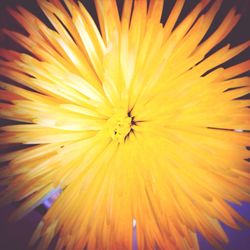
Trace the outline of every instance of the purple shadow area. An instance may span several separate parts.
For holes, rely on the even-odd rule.
[[[13,206],[7,206],[0,209],[0,249],[3,250],[27,250],[28,248],[28,242],[30,241],[32,234],[34,231],[37,225],[41,219],[41,214],[40,214],[34,210],[27,215],[22,219],[19,221],[14,223],[10,223],[8,222],[8,218],[10,214],[16,208]]]
[[[137,220],[133,219],[132,224],[133,229],[132,234],[132,238],[133,236],[132,241],[132,249],[134,250],[138,250],[138,246],[136,234],[136,221]]]
[[[250,248],[250,228],[247,228],[243,226],[241,230],[235,230],[225,225],[222,225],[229,239],[229,244],[223,246],[223,250],[249,250]],[[234,204],[230,204],[239,214],[250,221],[250,204],[248,203],[242,203],[242,207]],[[201,234],[198,234],[198,237],[200,245],[200,250],[214,250],[214,249],[204,238]]]
[[[58,188],[51,190],[51,192],[46,197],[43,202],[43,206],[44,205],[46,209],[49,209],[55,201],[59,196],[61,194],[62,190],[58,187]]]

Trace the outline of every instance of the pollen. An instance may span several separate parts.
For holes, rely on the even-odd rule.
[[[117,143],[121,143],[125,141],[126,136],[128,136],[132,128],[132,118],[130,117],[124,112],[120,110],[119,110],[113,114],[113,116],[109,119],[108,120],[106,126],[107,135],[111,137],[113,140],[119,142]]]

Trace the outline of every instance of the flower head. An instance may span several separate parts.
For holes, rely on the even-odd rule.
[[[238,22],[239,16],[234,9],[230,10],[219,26],[208,38],[204,39],[223,1],[200,1],[181,23],[176,25],[185,1],[177,0],[165,24],[160,23],[164,0],[150,1],[148,6],[146,0],[125,0],[120,18],[116,2],[112,0],[95,1],[100,30],[82,3],[68,0],[39,0],[39,5],[54,28],[49,28],[37,17],[22,7],[9,11],[26,30],[26,35],[8,30],[2,31],[24,47],[24,53],[1,48],[0,74],[6,78],[0,82],[1,118],[14,121],[12,125],[2,126],[1,143],[6,146],[23,144],[24,148],[5,153],[0,157],[6,166],[1,170],[2,182],[6,187],[1,196],[1,204],[22,201],[11,218],[19,219],[40,204],[56,189],[63,190],[59,197],[40,222],[31,241],[31,245],[38,241],[40,249],[46,249],[54,237],[58,234],[57,249],[72,249],[119,250],[132,249],[132,221],[136,221],[136,230],[138,249],[191,249],[199,249],[196,233],[201,232],[214,247],[229,241],[221,226],[221,222],[234,228],[239,228],[237,222],[247,223],[229,204],[250,201],[249,162],[243,160],[250,156],[246,148],[250,141],[249,132],[244,131],[250,129],[249,100],[237,99],[249,92],[249,78],[241,75],[249,69],[249,61],[225,68],[219,66],[249,47],[249,41],[232,48],[228,45],[209,54],[212,49],[226,37]]]

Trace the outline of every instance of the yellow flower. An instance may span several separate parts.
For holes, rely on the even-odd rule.
[[[249,77],[239,75],[249,70],[249,60],[227,68],[217,67],[249,47],[249,41],[233,48],[228,45],[207,56],[210,51],[225,38],[238,22],[239,17],[234,9],[230,10],[216,30],[207,39],[203,40],[223,1],[212,1],[207,9],[209,1],[200,1],[178,26],[175,25],[183,8],[184,0],[177,0],[164,26],[160,21],[164,0],[150,1],[147,9],[147,0],[125,0],[120,18],[115,0],[96,0],[95,4],[101,32],[83,5],[72,0],[64,0],[64,4],[57,0],[39,0],[39,5],[55,29],[49,28],[35,16],[21,7],[9,11],[26,30],[26,35],[8,30],[2,31],[25,48],[26,54],[1,48],[0,74],[6,78],[0,82],[1,118],[15,121],[15,125],[1,126],[0,142],[6,146],[23,144],[27,147],[4,154],[0,157],[6,166],[1,169],[2,184],[7,186],[1,196],[1,204],[22,201],[11,218],[19,219],[41,203],[56,188],[63,189],[62,193],[40,222],[31,241],[31,245],[41,238],[38,249],[46,249],[53,238],[58,235],[57,248],[99,250],[123,250],[132,249],[132,221],[136,222],[136,232],[139,250],[164,249],[176,250],[199,249],[196,232],[201,232],[206,239],[216,247],[228,241],[227,237],[221,226],[221,222],[234,228],[239,228],[237,222],[247,223],[227,202],[237,203],[250,200],[249,171],[250,163],[244,160],[250,156],[246,148],[250,141],[249,132],[243,132],[250,129],[249,100],[236,99],[249,92]]]

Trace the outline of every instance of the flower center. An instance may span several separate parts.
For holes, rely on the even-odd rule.
[[[129,115],[123,112],[119,111],[113,115],[107,122],[107,132],[112,139],[118,141],[120,144],[120,142],[124,142],[125,138],[129,133],[131,129],[131,126],[132,118],[128,116]]]

